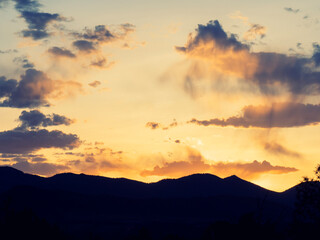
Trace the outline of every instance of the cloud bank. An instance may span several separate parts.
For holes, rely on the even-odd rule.
[[[311,125],[315,125],[320,123],[320,105],[305,104],[299,103],[275,103],[269,106],[252,106],[252,105],[244,107],[240,116],[234,116],[224,119],[215,118],[208,120],[201,120],[193,119],[188,122],[189,123],[195,124],[203,126],[213,126],[228,127],[226,126],[240,127],[249,128],[247,127],[266,128],[280,128],[299,127]]]
[[[275,166],[271,165],[268,161],[264,161],[260,162],[255,160],[255,161],[247,163],[243,162],[214,162],[210,163],[195,149],[187,148],[188,155],[186,160],[170,162],[166,161],[160,166],[156,166],[151,170],[145,170],[140,173],[143,177],[150,176],[157,176],[176,177],[180,177],[196,173],[211,173],[220,176],[228,176],[236,174],[238,176],[242,178],[249,179],[254,179],[258,177],[262,174],[270,173],[273,174],[281,174],[293,172],[298,170],[295,168],[280,166]]]
[[[74,149],[80,145],[80,141],[77,135],[73,134],[66,134],[62,132],[57,130],[49,131],[45,129],[30,131],[29,130],[23,131],[18,131],[12,130],[8,131],[0,132],[0,153],[20,153],[18,154],[26,153],[30,153],[41,149],[48,148]]]

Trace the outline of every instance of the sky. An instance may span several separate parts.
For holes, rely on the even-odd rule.
[[[0,0],[1,31],[0,46],[0,165],[8,165],[28,173],[49,176],[64,172],[81,173],[111,177],[123,177],[151,183],[166,178],[176,178],[196,173],[210,173],[223,178],[233,174],[273,191],[283,191],[299,183],[303,176],[313,176],[315,167],[319,164],[320,116],[320,3],[314,0],[299,1],[289,0],[252,1],[167,0],[159,1],[135,0],[130,1],[74,0]]]

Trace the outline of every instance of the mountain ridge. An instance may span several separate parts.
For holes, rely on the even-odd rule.
[[[167,178],[154,182],[145,182],[122,177],[118,178],[107,177],[98,175],[93,175],[81,173],[80,174],[69,172],[59,173],[49,177],[45,177],[34,174],[30,174],[9,166],[0,166],[0,181],[2,180],[3,174],[8,174],[8,173],[21,176],[26,176],[46,180],[62,179],[67,178],[76,178],[84,180],[85,179],[87,180],[94,179],[102,181],[125,181],[133,183],[149,185],[162,184],[174,181],[178,182],[194,180],[209,181],[214,180],[224,182],[224,181],[249,183],[259,188],[264,189],[271,192],[278,193],[284,193],[290,191],[290,189],[294,189],[298,184],[287,189],[283,191],[279,192],[268,189],[234,175],[229,176],[224,178],[221,178],[213,174],[207,173],[198,173],[192,174],[177,178]]]
[[[57,175],[47,178],[29,174],[10,168],[0,167],[0,207],[10,206],[10,210],[21,211],[25,209],[31,209],[37,216],[57,225],[71,233],[76,232],[80,236],[93,232],[98,232],[110,239],[130,233],[129,229],[138,229],[142,226],[149,226],[157,233],[162,232],[164,227],[168,233],[173,229],[188,236],[199,227],[204,228],[214,222],[221,221],[237,222],[243,216],[247,214],[253,214],[264,222],[271,221],[280,221],[284,224],[288,223],[292,218],[294,197],[293,190],[288,195],[271,191],[237,177],[233,176],[222,178],[209,174],[195,174],[176,179],[167,179],[152,183],[145,183],[123,178],[110,178],[91,175],[67,173]]]

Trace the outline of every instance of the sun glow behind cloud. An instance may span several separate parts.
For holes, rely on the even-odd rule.
[[[315,42],[319,37],[316,24],[308,24],[309,30],[299,28],[315,15],[312,1],[307,1],[304,6],[284,6],[273,0],[270,8],[253,1],[243,4],[232,1],[224,3],[184,1],[183,12],[179,1],[152,3],[141,0],[136,4],[105,3],[95,0],[90,6],[84,1],[55,1],[26,1],[12,0],[2,4],[0,10],[4,20],[8,25],[0,27],[3,33],[0,49],[0,95],[2,123],[0,140],[9,145],[10,153],[3,150],[2,165],[12,165],[28,172],[45,175],[68,171],[117,177],[128,177],[145,181],[153,181],[167,177],[176,177],[197,172],[209,172],[222,176],[235,174],[273,189],[283,190],[299,182],[301,176],[312,172],[320,154],[317,146],[319,127],[319,45]],[[32,115],[32,122],[21,121],[20,117],[24,112],[39,111],[38,118]],[[41,140],[40,134],[45,140],[23,147],[32,134]],[[17,138],[21,140],[24,151],[13,147]],[[53,117],[58,116],[71,120],[67,125]],[[190,151],[198,157],[198,161],[190,160]],[[310,19],[302,19],[302,13],[310,14]],[[271,11],[275,15],[273,20],[267,16]],[[249,9],[263,9],[265,14]],[[57,139],[66,145],[56,144]],[[38,18],[44,19],[40,24]]]

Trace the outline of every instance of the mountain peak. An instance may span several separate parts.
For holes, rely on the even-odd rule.
[[[231,175],[231,176],[224,178],[224,180],[229,180],[227,179],[234,180],[242,180],[242,179],[235,175]]]
[[[215,175],[208,173],[195,173],[197,174],[193,174],[179,178],[177,179],[194,179],[192,180],[197,179],[214,179],[219,180],[217,179],[221,180],[221,178]]]
[[[11,174],[9,175],[16,174],[24,174],[23,172],[12,167],[8,166],[0,166],[0,171],[1,175],[6,174]]]

